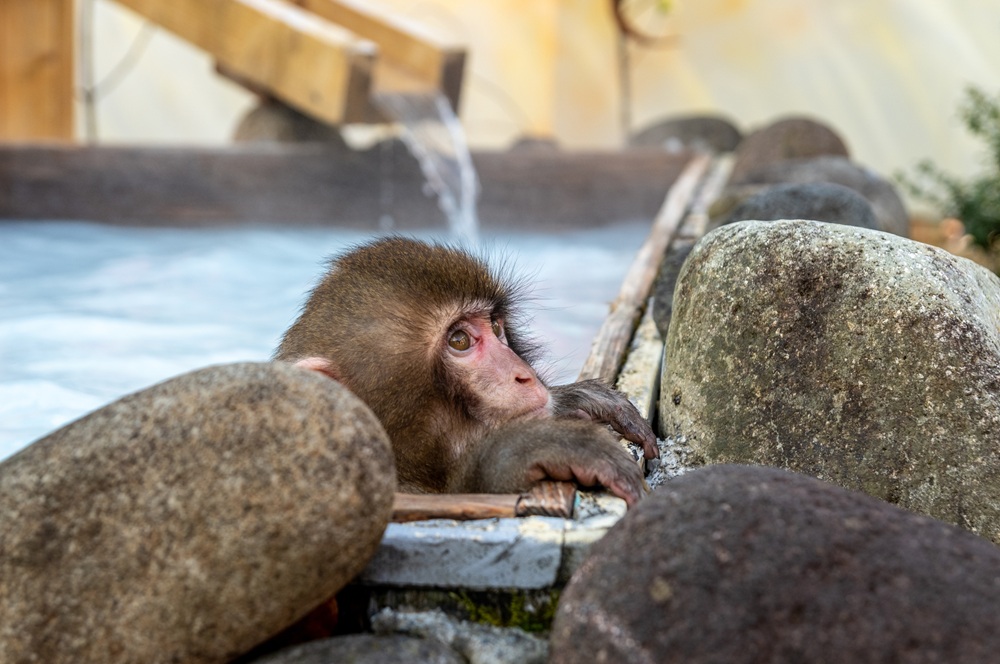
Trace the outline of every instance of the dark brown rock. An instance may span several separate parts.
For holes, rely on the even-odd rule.
[[[827,182],[848,187],[863,196],[871,204],[879,223],[879,229],[905,237],[910,237],[910,225],[908,212],[894,185],[876,173],[841,156],[821,156],[811,158],[789,159],[767,164],[746,173],[742,180],[749,187],[782,183],[802,183]]]
[[[446,645],[436,640],[400,635],[383,635],[360,634],[316,641],[290,648],[254,661],[253,664],[465,664],[466,660]]]
[[[982,267],[933,247],[872,230],[806,221],[738,222],[703,237],[684,263],[675,291],[659,401],[660,433],[683,437],[694,452],[711,463],[748,463],[784,467],[826,480],[966,528],[1000,543],[1000,278]]]
[[[792,117],[779,120],[748,135],[737,148],[730,180],[732,184],[744,184],[747,174],[782,160],[829,155],[848,156],[848,149],[842,138],[832,129],[818,121],[802,117]]]
[[[801,475],[762,467],[714,466],[669,481],[634,509],[597,543],[562,595],[551,638],[551,664],[589,662],[770,664],[790,662],[831,663],[994,663],[1000,648],[1000,549],[967,531]]]
[[[783,184],[772,186],[746,200],[737,207],[726,220],[726,224],[749,220],[771,221],[786,219],[804,219],[881,230],[871,206],[863,197],[846,187],[829,182]]]
[[[264,100],[248,112],[239,122],[234,132],[233,141],[239,143],[278,142],[318,142],[327,143],[345,151],[351,150],[341,135],[339,128],[314,119],[278,101]]]
[[[276,363],[217,366],[178,377],[121,399],[33,443],[0,465],[0,590],[4,615],[0,625],[0,661],[14,663],[225,662],[293,622],[360,572],[378,544],[390,514],[396,475],[387,436],[368,408],[338,383],[315,373]]]
[[[632,147],[657,147],[675,151],[690,149],[720,152],[730,152],[736,149],[742,139],[742,133],[731,121],[721,116],[703,115],[670,118],[656,122],[633,134],[627,143]]]

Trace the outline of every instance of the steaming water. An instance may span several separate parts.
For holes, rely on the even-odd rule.
[[[239,229],[139,229],[79,223],[0,223],[0,458],[6,457],[34,439],[114,399],[180,373],[216,363],[268,360],[282,332],[294,320],[309,288],[321,274],[326,257],[371,236],[339,230]],[[574,379],[629,266],[649,229],[646,222],[605,229],[550,235],[533,233],[483,238],[486,252],[507,256],[535,285],[527,310],[534,318],[531,328],[551,351],[542,370],[557,383]]]
[[[479,184],[461,124],[444,95],[439,92],[425,93],[393,93],[380,92],[374,98],[381,111],[397,122],[403,130],[402,139],[417,160],[427,181],[427,185],[438,197],[439,205],[446,216],[453,235],[467,246],[475,246],[478,240],[478,223],[476,204],[479,192]]]

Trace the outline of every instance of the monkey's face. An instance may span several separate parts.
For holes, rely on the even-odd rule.
[[[446,374],[457,388],[452,395],[472,418],[491,427],[516,419],[548,416],[550,408],[550,393],[531,366],[511,349],[507,342],[503,319],[485,312],[464,316],[449,326],[443,342],[441,355]]]

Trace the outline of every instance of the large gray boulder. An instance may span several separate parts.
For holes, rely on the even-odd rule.
[[[0,661],[23,663],[225,662],[285,627],[332,594],[362,570],[378,544],[390,514],[396,477],[388,437],[370,410],[342,386],[320,374],[277,363],[217,366],[178,377],[121,399],[33,443],[0,465]]]
[[[730,183],[739,184],[744,182],[748,174],[762,168],[786,160],[830,155],[847,157],[849,153],[844,141],[833,129],[819,121],[805,117],[786,117],[778,120],[749,134],[739,145],[736,151],[730,178]]]
[[[1000,279],[982,267],[932,247],[880,232],[808,221],[738,222],[705,236],[686,260],[675,289],[659,406],[661,433],[682,436],[704,461],[764,464],[797,470],[967,528],[1000,543]]]
[[[801,475],[761,467],[713,466],[672,479],[633,509],[598,543],[562,594],[551,637],[551,664],[590,662],[772,664],[793,662],[866,664],[947,662],[969,664],[995,662],[1000,651],[1000,549],[964,530]]]

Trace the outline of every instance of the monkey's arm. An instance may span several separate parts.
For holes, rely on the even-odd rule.
[[[448,488],[449,492],[488,493],[516,493],[526,491],[541,480],[574,481],[583,486],[602,485],[633,506],[642,496],[646,487],[641,470],[608,430],[589,421],[544,419],[524,421],[508,424],[490,433],[462,458],[461,464],[450,479]]]
[[[592,379],[550,388],[553,406],[553,415],[557,417],[581,417],[604,424],[608,424],[626,439],[641,446],[646,459],[659,458],[659,452],[655,435],[649,423],[625,396],[596,379]]]

